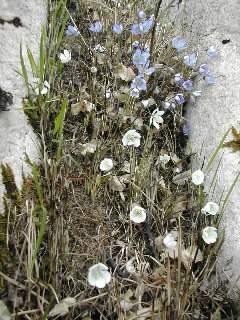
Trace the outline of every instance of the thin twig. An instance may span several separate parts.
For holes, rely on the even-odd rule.
[[[159,13],[161,5],[163,0],[159,0],[157,5],[156,8],[155,14],[154,17],[154,23],[152,31],[151,41],[150,48],[150,58],[152,61],[152,56],[154,44],[155,36],[156,28],[157,24],[157,20]]]

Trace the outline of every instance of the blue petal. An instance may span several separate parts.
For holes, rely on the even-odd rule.
[[[181,36],[176,36],[178,37],[173,38],[172,43],[173,48],[174,48],[178,51],[179,51],[183,50],[187,48],[187,44],[185,39],[180,37]]]

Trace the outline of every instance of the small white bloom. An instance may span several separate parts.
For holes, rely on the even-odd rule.
[[[149,104],[149,99],[145,100],[142,100],[141,102],[145,108],[147,108]]]
[[[90,71],[92,71],[90,72],[94,74],[97,73],[97,69],[94,65],[93,67],[91,67]]]
[[[130,212],[130,220],[134,222],[135,223],[141,223],[145,221],[146,219],[146,210],[143,208],[137,205],[135,205]]]
[[[193,172],[192,177],[192,183],[196,185],[201,185],[204,181],[204,173],[200,170],[195,170],[197,171]]]
[[[205,243],[210,244],[215,243],[217,239],[218,233],[217,234],[217,229],[214,227],[213,227],[208,226],[204,228],[202,232],[202,237],[205,242]]]
[[[100,166],[100,170],[103,171],[107,172],[111,170],[113,167],[113,163],[112,159],[106,158],[105,159],[101,161]]]
[[[192,94],[194,97],[200,97],[202,95],[202,91],[200,90],[196,90],[198,91],[193,91]]]
[[[106,48],[105,47],[100,45],[101,44],[97,44],[94,48],[94,52],[95,51],[99,53],[103,53],[106,52]]]
[[[159,160],[165,165],[170,161],[171,157],[169,155],[165,154],[159,156]]]
[[[39,90],[39,86],[35,88],[35,94],[38,95],[41,93],[42,95],[46,95],[49,91],[50,90],[50,86],[48,82],[47,81],[43,81],[45,82],[43,83],[41,91]]]
[[[153,125],[154,127],[158,129],[161,127],[158,125],[163,123],[163,119],[162,116],[164,113],[164,111],[160,111],[158,108],[154,110],[151,116],[150,121],[150,125],[154,124]]]
[[[205,214],[208,215],[216,215],[218,213],[219,209],[219,205],[217,203],[213,202],[209,201],[211,202],[207,202],[207,203],[201,211]]]
[[[132,89],[130,92],[130,96],[136,98],[138,98],[140,93],[140,91],[136,88]]]
[[[60,59],[63,64],[68,63],[70,60],[71,62],[71,53],[70,51],[65,49],[62,54],[61,52],[59,55],[59,57]]]
[[[131,146],[138,147],[140,146],[140,142],[141,136],[135,129],[129,129],[125,134],[122,139],[122,142],[124,146]]]
[[[135,258],[134,257],[132,258],[131,259],[127,261],[126,265],[126,269],[128,273],[133,274],[135,274],[137,271],[134,265]]]
[[[111,280],[111,275],[109,271],[107,266],[101,263],[99,263],[90,267],[88,273],[88,280],[89,284],[98,288],[104,288]]]
[[[175,248],[177,246],[177,242],[173,233],[167,233],[167,234],[163,240],[163,244],[164,244],[166,248],[171,249]]]
[[[43,84],[43,89],[42,87],[41,94],[45,95],[43,94],[47,94],[50,89],[50,84],[45,80]]]
[[[106,99],[109,99],[110,98],[112,94],[110,89],[107,89],[105,95]]]

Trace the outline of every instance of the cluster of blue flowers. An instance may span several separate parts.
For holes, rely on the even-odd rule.
[[[207,64],[203,64],[198,67],[196,67],[198,57],[196,53],[191,53],[183,56],[183,63],[187,66],[197,71],[203,78],[208,85],[212,85],[215,84],[215,77],[210,71]],[[181,74],[177,73],[175,76],[175,81],[186,93],[191,93],[190,98],[190,102],[195,102],[195,97],[201,96],[201,91],[193,91],[193,83],[190,79],[184,80]],[[179,53],[187,48],[187,44],[186,40],[179,36],[172,39],[172,47]],[[174,98],[176,103],[180,105],[185,102],[184,93],[178,93]],[[215,58],[217,54],[215,49],[212,45],[207,51],[207,54],[210,59]]]
[[[133,80],[131,84],[131,96],[138,98],[141,91],[147,91],[147,84],[145,76],[151,76],[155,71],[154,67],[150,67],[150,54],[148,45],[142,46],[140,41],[134,41],[133,46],[134,52],[132,58],[132,62],[138,72],[137,76]],[[190,94],[190,101],[194,102],[196,97],[201,96],[201,91],[193,91],[193,82],[189,79],[184,79],[180,73],[175,74],[175,82],[182,90],[174,96],[174,100],[165,105],[176,105],[174,104],[182,105],[185,101],[185,94]],[[210,71],[206,63],[202,64],[198,67],[196,67],[198,57],[195,52],[183,56],[183,63],[187,66],[198,72],[209,86],[215,84],[215,77]],[[139,36],[141,37],[150,32],[154,24],[154,17],[153,15],[148,18],[143,10],[138,10],[138,22],[133,24],[130,29],[132,35]],[[187,43],[185,39],[179,36],[177,36],[172,39],[172,47],[179,53],[180,53],[187,48]],[[99,33],[103,31],[103,25],[98,19],[89,25],[89,30],[94,33]],[[112,24],[112,32],[119,35],[125,30],[123,24],[119,23]],[[76,27],[69,25],[65,33],[68,36],[78,36],[80,33]],[[215,48],[211,46],[207,51],[207,54],[210,59],[215,58],[217,54]]]
[[[140,91],[146,91],[147,89],[147,84],[144,75],[150,76],[155,70],[153,67],[150,67],[150,63],[149,59],[150,57],[149,49],[150,48],[146,47],[142,50],[140,47],[137,47],[133,55],[132,60],[133,65],[135,66],[138,71],[138,74],[132,82],[131,87],[132,89],[136,89]]]

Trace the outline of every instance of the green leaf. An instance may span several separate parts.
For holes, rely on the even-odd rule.
[[[53,134],[58,136],[58,137],[62,135],[64,124],[65,115],[68,102],[67,97],[66,99],[65,97],[63,102],[59,113],[55,119],[54,124],[54,129]]]
[[[32,54],[31,50],[28,48],[27,47],[27,52],[29,61],[31,66],[32,73],[34,77],[37,77],[37,65]]]
[[[40,56],[39,73],[40,79],[43,84],[44,81],[45,70],[46,56],[46,35],[45,28],[42,28],[41,32],[40,47]]]
[[[20,61],[22,74],[21,74],[24,80],[26,87],[28,90],[29,92],[29,83],[27,70],[24,62],[22,47],[22,44],[20,44]]]

